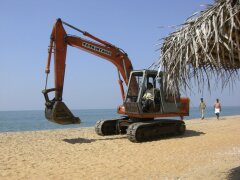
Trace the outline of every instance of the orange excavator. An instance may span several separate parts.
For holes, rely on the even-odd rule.
[[[79,118],[74,116],[72,113],[62,100],[66,61],[67,47],[70,46],[75,47],[109,61],[115,65],[118,71],[118,80],[122,97],[123,104],[118,107],[117,112],[123,116],[117,118],[98,121],[95,126],[95,130],[97,134],[102,136],[120,134],[127,134],[127,138],[133,142],[141,142],[161,137],[162,135],[171,134],[179,135],[184,134],[186,128],[182,117],[189,115],[189,98],[180,97],[180,92],[170,96],[165,92],[163,80],[164,72],[160,72],[153,70],[146,69],[140,70],[134,70],[131,61],[128,56],[123,50],[108,42],[102,40],[65,22],[60,19],[57,19],[53,27],[50,39],[47,64],[45,71],[47,75],[45,88],[42,92],[45,98],[45,117],[50,121],[60,124],[77,124],[81,122]],[[50,73],[50,64],[52,54],[54,54],[54,71],[55,87],[53,88],[47,89],[48,74]],[[88,39],[67,34],[63,26],[64,25],[79,32]],[[51,92],[55,92],[55,97],[50,100],[48,94]],[[167,118],[161,119],[164,117],[180,117],[180,120]],[[125,92],[124,90],[123,81],[127,87]],[[151,96],[150,100],[145,99],[148,96]],[[147,96],[144,95],[148,90]]]

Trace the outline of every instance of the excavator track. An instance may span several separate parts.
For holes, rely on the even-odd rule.
[[[129,118],[124,116],[122,117],[106,120],[99,120],[95,125],[95,132],[99,135],[104,136],[109,135],[126,134],[126,130],[129,124],[128,121]]]
[[[127,138],[132,142],[141,142],[158,139],[161,137],[168,135],[182,135],[184,134],[186,129],[184,121],[176,120],[153,120],[155,121],[141,122],[130,124],[127,130]]]

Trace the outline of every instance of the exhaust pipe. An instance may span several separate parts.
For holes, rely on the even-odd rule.
[[[48,93],[52,91],[55,91],[55,88],[51,88],[53,89],[47,89],[42,91],[42,92],[44,95],[46,101],[45,106],[45,115],[46,119],[52,122],[63,125],[72,124],[80,124],[80,122],[81,122],[79,117],[75,117],[73,114],[65,104],[64,102],[55,100],[56,99],[50,100],[49,101]]]

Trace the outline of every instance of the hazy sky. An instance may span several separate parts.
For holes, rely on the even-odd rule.
[[[182,23],[191,15],[195,12],[204,9],[201,5],[212,3],[212,0],[147,0],[74,0],[70,1],[56,0],[45,0],[39,1],[25,0],[21,1],[17,0],[0,1],[0,84],[0,110],[40,110],[44,109],[44,99],[41,92],[45,84],[45,67],[50,35],[54,23],[57,18],[61,18],[66,22],[75,26],[115,45],[126,51],[132,61],[134,69],[141,69],[148,68],[159,56],[158,46],[159,40],[164,37],[174,29],[170,28],[158,28],[161,26],[166,26],[178,25]],[[67,60],[67,65],[63,97],[65,103],[72,109],[86,109],[115,108],[122,103],[119,86],[117,82],[117,71],[114,65],[105,60],[72,47],[68,47]],[[206,100],[208,106],[211,106],[216,98],[220,98],[224,106],[234,105],[235,106],[240,105],[240,81],[236,81],[236,86],[232,89],[227,88],[222,92],[214,89],[211,95],[206,90],[203,95]],[[199,99],[202,95],[197,93],[197,89],[192,93],[187,95],[191,98],[191,106],[198,106]],[[82,35],[66,27],[67,33],[80,36]],[[53,71],[50,78],[49,88],[53,87]]]

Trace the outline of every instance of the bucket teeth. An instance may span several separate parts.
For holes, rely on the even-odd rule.
[[[45,117],[50,121],[55,123],[64,125],[71,124],[80,124],[80,122],[81,122],[79,118],[74,116],[67,106],[66,106],[64,102],[60,101],[55,101],[52,107],[52,108],[46,106],[45,111]]]

